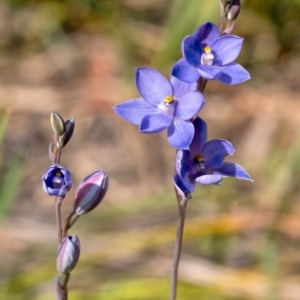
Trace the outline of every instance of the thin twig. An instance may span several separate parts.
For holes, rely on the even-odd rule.
[[[62,153],[62,148],[63,148],[61,143],[59,142],[56,143],[58,144],[57,147],[58,145],[56,156],[55,162],[56,164],[60,164],[61,157]]]
[[[196,90],[202,93],[203,93],[206,86],[208,80],[201,77],[200,77],[198,81],[197,82],[197,86]]]
[[[173,263],[171,275],[171,285],[170,296],[170,300],[176,300],[177,288],[178,274],[178,270],[180,259],[181,254],[182,242],[184,226],[187,203],[187,200],[182,200],[181,196],[180,196],[175,187],[176,198],[177,196],[178,208],[178,218],[177,231],[175,244],[173,260]]]
[[[58,235],[58,248],[59,248],[62,241],[62,231],[61,212],[61,204],[64,198],[65,197],[55,197],[55,210],[56,220]],[[62,147],[60,143],[58,143],[58,147],[55,159],[55,163],[60,165],[60,161],[62,152]]]
[[[57,279],[56,280],[56,296],[57,300],[67,300],[68,298],[68,289],[66,284],[63,288],[59,283]]]
[[[75,215],[77,214],[73,211],[65,218],[64,228],[62,230],[62,239],[66,237],[68,234],[68,229],[70,229],[73,225],[79,218],[79,215]]]
[[[56,220],[58,235],[58,247],[59,247],[62,241],[62,230],[61,213],[61,205],[63,198],[64,197],[56,197],[55,200],[55,210]]]

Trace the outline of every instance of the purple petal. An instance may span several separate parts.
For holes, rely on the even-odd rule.
[[[204,157],[205,165],[208,168],[213,168],[211,169],[219,168],[222,166],[223,160],[226,155],[231,155],[233,154],[235,150],[232,144],[229,142],[225,140],[219,139],[213,139],[215,140],[208,141],[203,147],[201,153]]]
[[[182,53],[187,62],[193,66],[197,66],[200,64],[202,51],[201,45],[199,40],[196,36],[192,35],[185,37],[183,41],[182,42]]]
[[[137,68],[135,76],[136,84],[137,88],[141,95],[146,101],[155,106],[162,102],[166,96],[173,96],[173,92],[172,87],[170,83],[162,74],[155,70],[151,68]]]
[[[67,184],[63,186],[59,191],[57,196],[63,196],[67,194],[70,190],[72,186],[72,182],[70,181],[66,183]]]
[[[198,37],[201,42],[202,46],[210,45],[218,39],[220,38],[220,35],[218,27],[212,23],[208,22],[207,22],[196,30],[194,34],[194,35]]]
[[[204,185],[211,185],[209,184],[219,185],[223,178],[223,176],[219,175],[202,175],[204,176],[197,177],[195,180],[196,182],[201,184]]]
[[[165,113],[163,111],[163,113],[152,115],[145,116],[142,120],[140,126],[140,131],[143,133],[157,133],[162,131],[168,127],[169,127],[172,122],[173,118],[173,116]]]
[[[193,122],[194,127],[195,129],[195,133],[192,141],[190,145],[190,156],[192,159],[195,158],[196,155],[200,154],[203,146],[206,143],[207,139],[207,125],[205,121],[199,117],[197,117]]]
[[[243,40],[242,38],[235,36],[230,35],[228,36],[223,36],[214,43],[211,46],[213,52],[216,56],[214,60],[214,64],[219,65],[224,65],[233,62],[237,57],[240,52],[242,46]]]
[[[139,125],[144,117],[147,115],[151,115],[159,113],[160,111],[158,108],[150,104],[142,98],[137,98],[139,99],[132,99],[122,103],[118,105],[113,108],[116,113],[124,119],[129,122],[134,124]]]
[[[221,71],[220,75],[216,78],[216,79],[225,84],[231,85],[240,83],[250,79],[250,75],[249,74],[241,65],[234,63],[232,63],[219,67]]]
[[[224,176],[236,177],[236,178],[240,179],[253,181],[249,175],[244,168],[237,164],[228,162],[224,162],[221,168],[216,169],[215,172],[216,174],[220,174]]]
[[[178,100],[179,99],[185,94],[194,91],[196,91],[197,85],[197,83],[196,82],[190,83],[185,82],[173,76],[172,76],[170,80],[171,83],[173,87],[174,93],[173,95],[174,99]]]
[[[197,115],[200,110],[203,106],[204,100],[202,93],[198,92],[194,91],[196,92],[191,92],[181,97],[176,108],[175,114],[174,116],[180,118],[184,120],[188,120],[192,118],[196,115]]]
[[[219,67],[213,65],[209,66],[203,65],[199,65],[197,70],[201,77],[202,77],[209,80],[216,79],[221,73],[221,71]]]
[[[173,122],[168,129],[168,133],[167,134],[169,143],[175,148],[180,149],[188,149],[189,146],[192,140],[194,133],[194,127],[192,123],[188,121],[185,121],[177,117],[175,117],[173,121]]]
[[[192,83],[196,82],[199,79],[200,75],[197,69],[191,65],[184,59],[180,59],[177,63],[173,65],[171,75],[185,82]]]
[[[42,178],[43,188],[46,193],[51,196],[63,196],[71,189],[72,185],[72,181],[70,172],[59,164],[55,164],[47,168],[47,170],[45,174],[43,174]],[[57,175],[57,172],[61,173],[60,180],[61,180],[58,186],[57,187],[54,183],[54,179]]]
[[[191,195],[188,194],[195,192],[194,191],[194,183],[186,179],[185,180],[182,178],[177,174],[175,174],[174,177],[174,184],[177,190],[181,196],[182,197],[185,199],[191,199]]]
[[[190,159],[190,151],[186,150],[178,150],[176,154],[175,161],[175,169],[177,173],[178,174],[182,177],[185,177],[186,175],[191,173],[193,167],[192,163]]]

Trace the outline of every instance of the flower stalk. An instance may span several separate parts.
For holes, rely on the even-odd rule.
[[[179,194],[178,190],[175,187],[176,198],[177,196],[178,210],[178,220],[176,238],[174,250],[173,261],[172,269],[171,273],[170,294],[170,300],[174,300],[176,299],[177,291],[178,271],[181,254],[182,244],[183,234],[185,219],[187,205],[188,199],[183,199]]]
[[[51,165],[42,176],[42,183],[44,192],[50,196],[55,196],[55,211],[58,240],[58,249],[56,265],[57,267],[57,273],[55,286],[56,290],[56,296],[57,300],[68,300],[68,283],[71,271],[74,269],[79,259],[80,251],[80,242],[77,235],[68,235],[68,231],[75,223],[81,215],[86,214],[96,208],[103,199],[107,191],[109,179],[106,173],[101,169],[94,172],[85,177],[80,183],[76,189],[75,196],[72,209],[65,219],[64,223],[62,226],[61,207],[62,203],[66,195],[70,190],[72,186],[72,181],[71,174],[67,169],[60,165],[62,150],[70,140],[73,134],[75,126],[75,119],[73,118],[65,121],[58,113],[52,112],[50,118],[51,126],[54,132],[53,140],[49,146],[48,153]]]
[[[55,202],[55,211],[56,221],[58,237],[58,247],[59,247],[62,241],[63,237],[62,229],[61,214],[61,205],[64,197],[56,197]]]
[[[68,298],[68,290],[67,285],[63,286],[60,285],[59,280],[60,279],[56,278],[56,286],[55,284],[56,292],[56,299],[59,300],[67,300]]]

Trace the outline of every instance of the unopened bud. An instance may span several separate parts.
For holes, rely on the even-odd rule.
[[[98,206],[98,205],[104,197],[107,191],[109,182],[108,177],[102,170],[98,170],[88,176],[82,180],[76,189],[75,193],[74,202],[74,211],[77,215],[81,215],[89,212]]]
[[[232,0],[221,0],[221,2],[220,0],[221,4],[224,8],[224,10],[227,6],[227,5],[231,4]]]
[[[241,8],[241,5],[240,0],[233,0],[229,9],[227,13],[227,19],[230,20],[235,20],[237,18]]]
[[[221,18],[221,23],[220,30],[221,34],[231,34],[233,31],[235,26],[236,20],[240,11],[241,6],[240,1],[241,0],[220,0]]]
[[[73,134],[75,126],[75,118],[71,118],[73,119],[69,119],[65,121],[66,134],[65,139],[63,145],[64,148],[68,142],[69,142]]]
[[[67,273],[68,274],[73,270],[77,263],[79,259],[80,251],[80,243],[79,239],[76,235],[70,236],[72,235],[68,235],[68,236],[64,238],[58,250],[57,257],[57,264],[58,278],[61,278],[61,281],[66,281],[67,283],[68,277]],[[60,280],[59,279],[60,285],[64,286]]]
[[[54,112],[52,112],[50,116],[50,119],[51,125],[55,134],[59,137],[63,136],[66,130],[65,123],[63,119],[58,113]]]

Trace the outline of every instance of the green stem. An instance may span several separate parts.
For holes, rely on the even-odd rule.
[[[68,291],[67,284],[64,285],[66,286],[62,286],[59,284],[59,280],[60,279],[56,278],[56,296],[57,300],[67,300],[68,298]]]
[[[65,238],[68,234],[68,229],[70,229],[79,218],[80,216],[78,215],[73,211],[66,217],[64,227],[62,231],[62,238]]]
[[[61,213],[61,204],[64,197],[56,197],[55,200],[55,210],[56,220],[58,235],[58,247],[59,247],[62,241],[62,230]]]
[[[182,200],[181,196],[180,196],[175,188],[176,195],[178,204],[178,213],[179,211],[178,218],[177,231],[175,244],[173,260],[173,263],[171,275],[171,285],[170,296],[170,300],[176,300],[177,288],[178,275],[178,271],[181,253],[182,246],[182,242],[184,226],[186,211],[187,204],[187,200]]]

